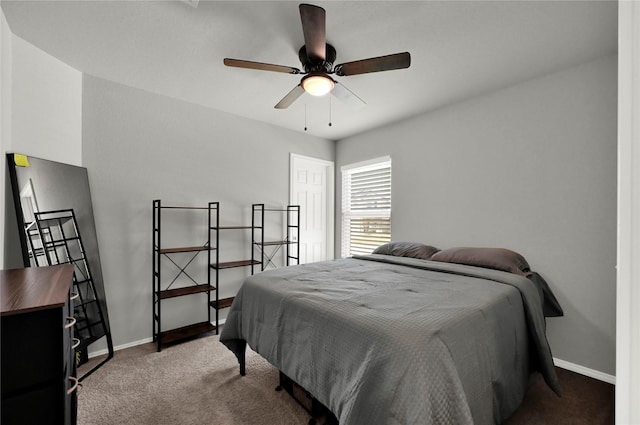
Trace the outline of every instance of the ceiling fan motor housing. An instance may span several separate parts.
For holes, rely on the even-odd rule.
[[[307,53],[306,48],[304,45],[300,48],[299,53],[299,57],[300,61],[304,67],[306,73],[331,73],[333,65],[336,59],[336,51],[334,47],[327,43],[326,46],[325,60],[320,62],[312,62]]]

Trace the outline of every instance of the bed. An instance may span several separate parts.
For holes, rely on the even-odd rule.
[[[527,263],[515,262],[514,270],[502,271],[495,264],[485,265],[486,255],[465,255],[476,265],[458,264],[460,250],[438,251],[432,252],[378,249],[371,255],[315,263],[272,270],[251,276],[242,284],[229,313],[219,340],[238,356],[241,374],[245,374],[244,357],[247,344],[331,410],[342,424],[499,424],[511,414],[522,401],[532,374],[541,374],[549,387],[559,395],[560,389],[545,332],[545,315],[561,315],[545,304],[557,303],[546,283],[536,274],[533,279]]]

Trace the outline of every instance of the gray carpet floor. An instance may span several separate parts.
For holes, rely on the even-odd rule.
[[[83,380],[78,396],[78,425],[186,425],[297,424],[307,424],[311,417],[285,392],[276,392],[275,388],[278,384],[278,371],[261,357],[252,351],[247,351],[247,374],[242,378],[238,372],[238,364],[234,355],[218,341],[218,336],[209,336],[166,348],[158,353],[155,345],[150,343],[116,352],[113,358]],[[78,371],[80,376],[102,359],[98,357],[81,366]]]
[[[212,335],[166,348],[159,354],[151,343],[116,352],[114,358],[85,379],[78,395],[78,425],[254,425],[306,425],[311,417],[284,391],[278,392],[274,390],[278,383],[278,371],[259,355],[247,349],[247,376],[239,377],[237,360],[233,354],[220,343],[217,336]],[[520,407],[503,425],[614,425],[615,386],[568,371],[556,368],[563,391],[563,397],[559,398],[545,385],[539,375],[534,381]],[[80,376],[101,361],[99,357],[91,360],[79,369]]]

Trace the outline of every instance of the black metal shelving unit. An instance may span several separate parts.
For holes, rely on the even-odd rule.
[[[284,266],[288,266],[294,264],[299,264],[299,260],[300,214],[300,205],[291,205],[281,208],[266,208],[264,204],[252,204],[252,243],[256,249],[252,250],[252,260],[260,262],[262,272],[270,266],[275,268],[279,266],[273,260],[283,246],[286,252],[285,256]],[[266,230],[265,217],[267,213],[271,213],[280,214],[283,218],[286,228],[285,233],[278,229],[270,233],[266,237]],[[257,250],[259,260],[256,257]]]
[[[176,212],[188,210],[195,210],[208,211],[208,207],[170,206],[162,205],[161,200],[153,200],[153,258],[152,263],[153,273],[153,339],[157,346],[157,351],[161,351],[163,346],[216,330],[216,326],[211,323],[211,314],[209,306],[211,302],[211,294],[216,288],[211,285],[210,274],[206,269],[206,282],[199,282],[190,276],[187,269],[202,252],[207,252],[208,265],[210,261],[212,247],[208,238],[202,245],[175,247],[164,247],[162,236],[162,212],[172,210]],[[162,301],[173,298],[194,295],[198,294],[206,296],[206,306],[207,320],[172,329],[164,329],[162,322]],[[163,259],[170,261],[179,271],[171,281],[163,277],[161,263]],[[173,257],[186,261],[181,265]],[[186,279],[187,285],[182,284]],[[173,287],[179,281],[178,286]]]
[[[210,301],[210,305],[215,311],[216,334],[218,332],[219,326],[219,310],[230,307],[235,297],[219,298],[220,278],[220,270],[245,267],[251,267],[251,274],[255,273],[253,267],[262,263],[254,259],[230,261],[221,262],[219,254],[220,233],[224,231],[245,231],[249,230],[253,231],[254,226],[244,226],[240,225],[228,226],[220,226],[220,207],[219,202],[209,202],[209,239],[212,245],[212,249],[215,253],[214,258],[209,258],[210,271],[213,271],[215,278],[215,285],[217,289],[215,292],[215,299]],[[215,240],[215,246],[213,245]]]
[[[73,264],[73,285],[72,296],[74,308],[74,333],[75,337],[73,349],[82,358],[86,358],[88,346],[105,336],[108,348],[108,356],[78,379],[82,380],[114,356],[114,351],[111,333],[105,319],[102,306],[99,299],[78,226],[75,214],[73,209],[64,209],[34,213],[34,221],[28,224],[25,229],[27,237],[29,256],[36,266],[48,266],[60,264]]]
[[[220,298],[220,286],[221,270],[250,267],[250,273],[254,274],[256,266],[260,266],[260,271],[264,270],[270,265],[276,267],[273,258],[280,249],[285,246],[286,254],[285,265],[299,264],[300,206],[293,205],[282,208],[265,208],[264,204],[252,204],[252,225],[220,225],[220,202],[209,202],[207,207],[164,206],[160,200],[153,200],[153,338],[159,352],[164,345],[213,331],[219,334],[220,324],[220,310],[228,308],[232,305],[235,296]],[[166,248],[162,243],[162,211],[167,209],[180,210],[206,210],[208,214],[208,231],[207,240],[202,245]],[[162,325],[162,300],[185,296],[205,293],[207,304],[207,320],[175,329],[165,330]],[[251,231],[251,258],[232,261],[220,261],[220,253],[221,233],[230,231]],[[269,212],[277,212],[285,216],[286,226],[285,235],[271,240],[265,240],[265,214]],[[201,283],[192,278],[186,269],[194,263],[197,256],[206,251],[208,268],[206,282]],[[173,280],[163,280],[161,265],[162,259],[167,259],[179,270]],[[173,287],[174,283],[181,277],[190,284]],[[183,265],[179,265],[172,257],[178,255],[183,255]],[[215,319],[212,323],[211,307],[215,310]],[[260,252],[257,256],[254,247]]]

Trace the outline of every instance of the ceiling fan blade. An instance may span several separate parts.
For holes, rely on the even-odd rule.
[[[299,7],[304,36],[307,55],[312,62],[324,62],[326,55],[326,22],[325,18],[326,14],[324,9],[315,5],[305,4],[300,4]]]
[[[337,65],[335,66],[334,71],[338,76],[346,76],[399,69],[408,68],[411,63],[411,58],[409,52],[405,52],[355,61]]]
[[[275,109],[286,109],[306,91],[304,89],[299,83],[295,88],[290,91],[279,103],[274,106]]]
[[[342,84],[341,83],[335,82],[332,94],[339,99],[347,104],[354,109],[359,109],[365,106],[366,104],[365,102]]]
[[[299,69],[292,67],[277,65],[235,59],[225,58],[223,62],[225,66],[234,67],[268,71],[285,73],[294,74],[298,74],[301,72]]]

